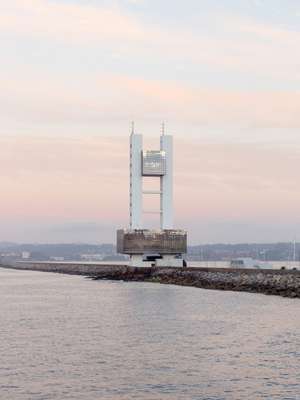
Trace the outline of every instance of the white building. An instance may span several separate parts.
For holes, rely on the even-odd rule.
[[[30,259],[31,257],[31,253],[28,251],[23,251],[21,254],[21,258],[24,259]]]

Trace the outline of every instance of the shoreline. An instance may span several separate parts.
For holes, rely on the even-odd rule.
[[[293,298],[300,298],[300,271],[284,270],[233,269],[225,268],[215,268],[191,267],[185,268],[151,267],[153,268],[146,267],[140,268],[123,265],[97,264],[80,264],[76,263],[66,264],[57,262],[57,263],[22,262],[12,265],[0,265],[0,267],[9,269],[59,273],[85,276],[95,280],[120,280],[125,281],[148,282],[186,286],[215,290],[225,290],[265,294]]]

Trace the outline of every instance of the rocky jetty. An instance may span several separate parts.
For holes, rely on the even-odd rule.
[[[300,273],[296,271],[253,270],[207,269],[191,269],[175,271],[171,269],[163,270],[153,271],[150,281],[196,287],[210,289],[240,291],[259,293],[295,298],[300,298]]]
[[[46,263],[38,263],[22,262],[12,266],[5,266],[9,268],[80,275],[88,276],[94,279],[102,279],[132,281],[155,282],[165,284],[172,284],[184,286],[189,286],[207,289],[239,291],[277,295],[293,298],[300,298],[300,271],[286,270],[268,270],[246,269],[202,268],[168,268],[164,267],[156,268],[138,268],[121,265],[88,264],[76,263]]]
[[[165,284],[172,284],[184,286],[189,286],[207,289],[239,291],[277,295],[294,298],[300,298],[300,271],[258,270],[245,270],[205,268],[128,268],[120,271],[107,271],[100,274],[95,274],[94,279],[106,279],[132,281],[140,281],[155,282]]]

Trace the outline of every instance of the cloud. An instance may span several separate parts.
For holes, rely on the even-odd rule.
[[[95,40],[95,41],[111,39],[136,39],[142,37],[142,31],[140,27],[133,18],[124,14],[116,7],[100,7],[89,5],[59,3],[43,0],[12,0],[2,7],[0,19],[0,30],[3,32],[10,32],[16,34],[24,34],[47,38],[52,38],[65,41],[87,41]]]
[[[122,194],[127,193],[127,184],[128,170],[123,166],[127,164],[127,139],[114,140],[85,137],[75,139],[47,137],[7,137],[2,136],[0,140],[0,161],[2,193],[0,217],[9,215],[13,218],[22,218],[26,217],[37,218],[45,217],[49,219],[56,218],[68,219],[74,217],[78,219],[102,216],[110,221],[118,219],[122,220],[128,207],[128,198],[116,207],[112,206]]]
[[[1,200],[0,218],[2,225],[1,239],[26,238],[26,231],[31,232],[34,240],[78,240],[97,240],[97,228],[101,234],[101,240],[105,240],[105,233],[112,240],[115,228],[128,226],[128,197],[129,171],[128,138],[118,137],[80,136],[71,140],[67,137],[16,137],[0,135]],[[296,166],[300,163],[300,145],[289,146],[243,143],[204,143],[199,139],[187,139],[175,137],[175,176],[174,193],[176,217],[176,227],[189,229],[193,241],[213,237],[213,227],[221,226],[226,230],[234,229],[227,238],[234,241],[242,237],[247,241],[247,234],[260,226],[294,226],[297,219],[300,196]],[[5,230],[10,234],[5,236],[4,227],[12,227]],[[248,228],[244,231],[243,224],[248,224]],[[211,226],[206,235],[202,232]]]
[[[127,217],[128,203],[128,138],[113,137],[107,138],[82,136],[72,140],[66,137],[52,137],[42,138],[30,136],[22,138],[0,136],[1,197],[1,216],[40,217],[85,220],[101,218],[105,221],[125,221]],[[179,218],[198,216],[240,217],[246,215],[256,217],[279,216],[286,217],[296,211],[300,200],[295,167],[300,161],[300,146],[287,147],[245,143],[235,144],[215,144],[203,143],[199,140],[180,139],[175,137],[175,196]]]
[[[206,17],[211,23],[202,24],[200,16],[199,26],[205,25],[207,27],[197,29],[184,25],[156,24],[124,7],[114,5],[110,6],[56,2],[44,0],[10,0],[1,8],[0,23],[0,32],[19,35],[23,39],[27,37],[52,40],[84,46],[94,46],[95,51],[101,52],[101,46],[122,57],[144,60],[148,60],[151,64],[162,57],[173,68],[192,63],[199,66],[207,65],[217,69],[223,68],[246,74],[253,74],[275,80],[279,78],[290,81],[300,79],[299,67],[300,57],[298,50],[300,43],[300,33],[295,30],[291,30],[271,24],[262,24],[250,18],[246,18],[239,15],[206,13]]]
[[[13,125],[16,120],[36,124],[63,124],[71,126],[78,124],[102,124],[106,121],[122,121],[127,124],[132,118],[144,120],[150,118],[159,121],[166,119],[176,122],[186,121],[199,126],[214,127],[273,128],[300,128],[300,116],[298,104],[300,103],[300,91],[295,90],[277,91],[202,89],[175,82],[143,79],[119,75],[88,76],[81,90],[74,88],[72,81],[64,80],[51,81],[48,77],[39,76],[23,78],[0,80],[0,109],[4,120],[10,118]]]
[[[282,43],[295,45],[299,44],[300,38],[300,32],[296,30],[285,29],[282,27],[278,27],[267,24],[258,23],[254,21],[246,20],[248,19],[237,21],[239,20],[235,19],[236,26],[241,32],[253,34],[261,39],[266,39],[278,42],[278,41]]]

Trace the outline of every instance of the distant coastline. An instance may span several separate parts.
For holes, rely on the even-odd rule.
[[[47,261],[54,260],[75,261],[114,261],[116,262],[129,260],[123,255],[117,254],[116,246],[112,243],[93,244],[85,243],[58,243],[54,244],[44,243],[16,243],[0,242],[0,260],[4,263],[23,259],[28,256],[28,261]],[[187,250],[187,254],[185,258],[189,261],[224,262],[229,262],[231,259],[239,257],[249,257],[266,262],[285,262],[295,260],[300,262],[300,243],[295,243],[295,249],[291,242],[279,243],[241,243],[229,244],[224,243],[189,245]]]

